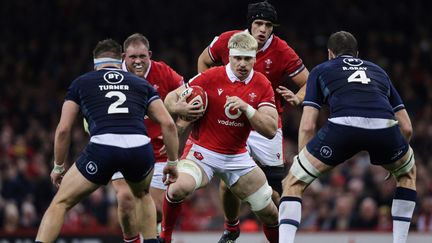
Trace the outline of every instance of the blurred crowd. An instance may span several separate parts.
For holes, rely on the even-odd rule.
[[[74,78],[92,69],[92,49],[99,40],[110,37],[121,43],[130,33],[141,32],[149,38],[154,60],[164,60],[187,79],[195,76],[197,57],[216,35],[226,30],[246,28],[247,1],[218,1],[198,0],[193,2],[148,0],[104,1],[64,0],[20,1],[0,1],[0,149],[0,232],[7,232],[36,228],[55,191],[49,176],[52,166],[54,133],[67,87]],[[413,231],[432,231],[432,23],[428,18],[431,1],[351,1],[335,0],[329,1],[271,1],[278,10],[280,26],[274,31],[292,46],[302,58],[309,70],[327,58],[326,40],[333,31],[348,30],[358,38],[361,58],[368,59],[380,65],[386,70],[401,94],[413,123],[414,133],[411,144],[415,152],[418,176],[417,182],[418,202],[411,227]],[[388,231],[391,227],[390,205],[393,195],[395,183],[392,179],[385,181],[386,171],[379,167],[370,165],[367,154],[359,154],[309,186],[303,199],[302,230],[371,230]],[[115,195],[110,186],[100,189],[74,208],[67,216],[64,230],[72,231],[86,229],[107,228],[118,230]],[[183,217],[189,220],[179,220],[178,228],[182,230],[222,230],[223,216],[218,196],[217,184],[215,180],[209,187],[194,194],[184,207]],[[284,115],[285,156],[288,167],[297,149],[297,132],[302,108],[287,106]],[[72,149],[69,155],[69,163],[73,162],[89,139],[82,129],[82,121],[78,119],[74,131]],[[242,231],[256,231],[261,227],[245,205],[242,209]]]

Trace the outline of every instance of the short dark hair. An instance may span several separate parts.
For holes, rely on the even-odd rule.
[[[131,44],[140,43],[144,44],[149,51],[150,49],[150,44],[147,38],[143,35],[139,33],[135,33],[131,35],[124,41],[123,46],[124,51],[126,51],[126,50]]]
[[[356,38],[350,33],[346,31],[340,31],[334,33],[329,37],[327,47],[330,50],[336,55],[334,56],[339,56],[345,54],[355,56],[357,56],[358,50],[358,44]]]
[[[249,28],[254,20],[259,19],[266,20],[272,22],[273,24],[277,24],[277,13],[275,7],[267,1],[262,1],[264,2],[253,3],[249,4],[248,7],[247,20]]]
[[[121,59],[122,50],[121,45],[114,40],[112,39],[104,39],[106,40],[99,41],[93,51],[93,54],[94,58],[108,57],[110,58]]]

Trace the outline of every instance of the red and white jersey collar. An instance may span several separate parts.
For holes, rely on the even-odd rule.
[[[252,69],[248,76],[245,80],[241,81],[234,73],[231,68],[230,63],[229,63],[225,66],[226,72],[226,73],[231,82],[233,83],[237,81],[240,82],[245,82],[243,83],[248,84],[251,80],[254,74],[254,70]]]
[[[258,52],[262,52],[266,51],[271,44],[273,39],[273,35],[274,36],[272,33],[271,35],[260,50],[256,51]]]
[[[150,60],[149,65],[146,72],[145,71],[144,78],[146,79],[150,71],[152,64],[152,60]],[[125,61],[123,61],[122,64],[122,70],[125,71],[129,72],[125,63]]]

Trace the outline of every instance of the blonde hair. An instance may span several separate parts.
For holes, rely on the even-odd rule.
[[[257,51],[258,47],[258,44],[255,38],[251,35],[245,31],[243,31],[233,35],[229,40],[228,44],[228,48],[231,49],[236,49],[242,51]]]

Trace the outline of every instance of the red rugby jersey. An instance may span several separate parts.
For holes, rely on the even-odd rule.
[[[180,86],[184,83],[183,77],[162,61],[155,61],[151,60],[151,63],[147,72],[144,78],[154,87],[161,97],[163,101],[169,92],[174,90]],[[156,162],[167,162],[167,154],[160,155],[159,151],[164,144],[162,138],[161,127],[146,116],[144,122],[148,132],[154,151]]]
[[[261,73],[252,71],[248,78],[244,81],[235,81],[235,76],[228,65],[224,66],[214,67],[192,78],[187,85],[197,85],[202,87],[207,93],[208,99],[208,103],[206,111],[203,117],[198,120],[194,126],[192,134],[195,143],[212,151],[224,154],[237,154],[246,152],[246,141],[252,128],[247,117],[243,113],[238,110],[234,111],[224,107],[227,96],[237,96],[249,104],[256,109],[262,106],[268,106],[275,107],[275,101],[274,92],[268,79]]]
[[[256,58],[256,62],[254,66],[254,70],[263,73],[271,82],[273,89],[275,89],[282,84],[283,78],[286,75],[292,77],[302,71],[305,67],[302,61],[294,50],[283,40],[273,34],[265,44],[262,49],[257,52]],[[210,56],[215,63],[223,63],[225,66],[229,61],[229,55],[228,42],[231,36],[241,31],[242,30],[235,30],[222,33],[220,36],[216,36],[208,48]],[[283,109],[282,103],[284,99],[275,91],[275,96],[277,109],[280,115],[282,113]]]

